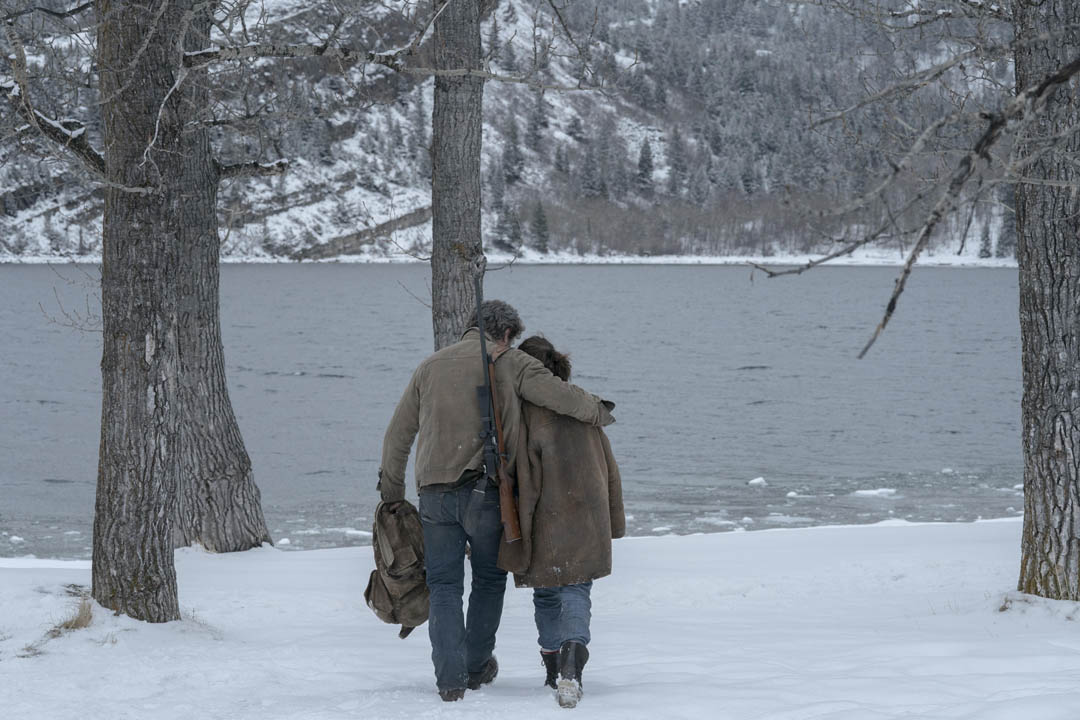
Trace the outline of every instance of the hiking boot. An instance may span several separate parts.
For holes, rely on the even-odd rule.
[[[498,671],[498,664],[495,656],[493,654],[482,669],[478,672],[469,672],[467,685],[469,690],[477,690],[483,685],[491,683],[497,675]]]
[[[465,694],[465,689],[449,689],[447,690],[440,690],[439,693],[440,698],[445,702],[451,702],[461,700]]]
[[[557,689],[558,669],[559,651],[541,651],[542,663],[546,671],[545,685],[553,689]]]
[[[583,695],[582,682],[582,672],[589,656],[586,646],[580,643],[572,641],[567,641],[562,645],[559,655],[559,679],[557,685],[557,700],[560,706],[566,708],[574,708]]]

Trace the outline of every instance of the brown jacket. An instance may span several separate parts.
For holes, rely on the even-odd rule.
[[[610,575],[612,560],[612,539],[626,534],[620,475],[607,436],[600,428],[590,426],[527,403],[523,406],[527,429],[527,452],[518,456],[519,515],[523,538],[520,549],[503,543],[502,567],[515,572],[515,582],[520,587],[547,587],[575,584]],[[517,552],[527,558],[527,562],[515,561]]]
[[[449,484],[457,481],[465,470],[482,468],[482,416],[477,390],[484,382],[478,329],[472,327],[463,335],[462,340],[435,353],[420,364],[403,394],[385,434],[380,474],[381,499],[388,502],[403,499],[405,471],[413,440],[417,439],[415,473],[418,489],[431,484]],[[615,421],[601,399],[552,375],[541,362],[517,349],[509,349],[495,360],[496,394],[499,402],[508,458],[508,471],[513,474],[516,454],[523,437],[521,399],[572,417],[588,425],[603,426]],[[489,351],[495,344],[488,339]]]

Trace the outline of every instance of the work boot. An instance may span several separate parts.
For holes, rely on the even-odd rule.
[[[580,643],[572,641],[567,641],[562,645],[559,656],[559,678],[557,686],[557,701],[560,706],[566,708],[574,708],[583,695],[582,682],[582,672],[589,656],[586,646]]]
[[[495,656],[492,655],[482,669],[477,672],[469,672],[467,685],[469,690],[477,690],[483,685],[490,683],[494,680],[498,672],[498,664]]]
[[[545,685],[553,689],[557,689],[559,651],[545,651],[541,650],[542,663],[546,671]]]
[[[445,702],[451,702],[461,700],[465,694],[465,689],[456,689],[440,690],[439,693],[440,698]]]

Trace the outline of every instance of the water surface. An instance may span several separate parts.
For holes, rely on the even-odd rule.
[[[890,326],[866,359],[855,359],[879,319],[897,271],[890,268],[823,268],[802,276],[769,280],[738,266],[517,266],[489,274],[486,294],[513,302],[531,332],[542,332],[573,359],[575,383],[617,402],[617,423],[608,430],[623,475],[630,534],[678,533],[876,521],[887,518],[952,521],[1017,514],[1022,508],[1020,430],[1021,382],[1016,270],[917,268]],[[425,265],[225,265],[222,280],[222,320],[230,390],[274,537],[302,549],[368,542],[383,432],[409,375],[433,346]],[[100,422],[100,337],[92,330],[72,329],[97,312],[97,268],[0,265],[0,556],[29,554],[85,558],[89,553]]]

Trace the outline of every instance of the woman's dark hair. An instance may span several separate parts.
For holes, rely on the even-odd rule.
[[[565,381],[569,381],[571,370],[571,363],[568,355],[557,352],[549,341],[541,335],[535,335],[526,339],[518,346],[520,350],[536,358],[555,375]]]

